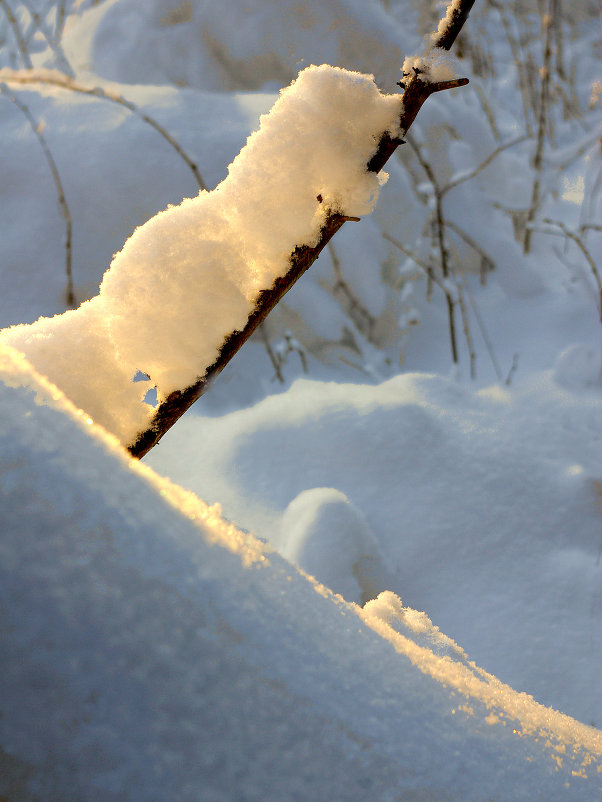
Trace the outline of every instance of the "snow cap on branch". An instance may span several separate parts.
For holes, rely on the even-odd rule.
[[[406,57],[403,63],[402,70],[403,75],[410,77],[417,72],[423,81],[429,83],[435,83],[452,80],[457,77],[455,66],[455,59],[448,53],[444,51],[432,51],[424,56],[414,56]]]
[[[451,26],[453,19],[456,15],[461,13],[463,5],[468,7],[468,11],[474,2],[475,1],[467,3],[466,0],[449,0],[449,1],[446,7],[446,14],[439,22],[437,30],[430,34],[430,42],[432,46],[438,46],[441,39]]]
[[[196,382],[214,362],[224,341],[232,332],[244,328],[262,290],[268,289],[290,268],[290,257],[298,245],[315,246],[329,212],[358,216],[371,212],[384,177],[365,169],[384,131],[399,137],[400,96],[381,94],[370,76],[325,65],[308,67],[280,96],[270,113],[261,117],[260,126],[230,166],[227,178],[217,188],[162,211],[135,231],[115,257],[101,284],[99,295],[76,310],[3,331],[0,340],[25,353],[34,366],[60,387],[75,403],[126,443],[146,426],[154,409],[142,401],[149,387],[157,386],[159,400]],[[149,379],[133,382],[144,373]]]

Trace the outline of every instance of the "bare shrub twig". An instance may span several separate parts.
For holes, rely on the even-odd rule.
[[[544,49],[540,88],[538,125],[536,147],[533,162],[533,168],[535,175],[533,183],[531,200],[527,215],[523,246],[524,254],[529,253],[531,248],[532,234],[532,224],[540,205],[541,177],[547,122],[550,87],[550,78],[552,54],[552,23],[556,0],[549,0],[548,13],[542,17],[542,26],[544,30]]]
[[[18,21],[12,9],[6,1],[7,0],[0,0],[0,6],[3,10],[13,31],[14,36],[24,65],[27,69],[31,69],[33,66],[28,50],[27,44]]]
[[[340,260],[331,240],[328,247],[335,276],[335,283],[331,290],[360,333],[370,342],[374,344],[374,332],[376,321],[374,317],[353,291],[344,278]]]
[[[73,77],[74,72],[66,56],[60,43],[63,23],[60,22],[59,10],[57,8],[57,15],[55,24],[57,29],[54,33],[49,30],[45,20],[32,6],[28,0],[21,0],[28,12],[35,27],[43,35],[47,42],[62,70],[67,75]],[[63,16],[64,14],[64,3],[63,5]]]
[[[544,218],[543,223],[556,227],[560,231],[539,228],[535,229],[541,233],[562,236],[575,243],[585,258],[590,268],[596,284],[600,318],[602,323],[602,278],[593,258],[589,250],[586,246],[581,236],[572,231],[561,221],[554,220],[549,218]],[[602,227],[594,224],[585,224],[580,227],[580,234],[586,230],[591,228],[602,231]]]
[[[67,305],[71,307],[75,306],[75,298],[72,267],[72,219],[64,189],[56,163],[42,130],[42,125],[36,121],[28,107],[14,94],[9,89],[4,83],[0,83],[0,93],[6,96],[21,112],[27,120],[41,147],[51,172],[55,184],[61,215],[65,222],[65,258],[66,288],[65,297]]]
[[[275,372],[275,378],[282,384],[284,384],[284,376],[282,372],[282,363],[280,359],[279,360],[272,346],[266,329],[265,323],[264,321],[257,329],[259,335],[262,341]]]
[[[485,286],[487,274],[495,269],[495,265],[493,261],[482,247],[459,226],[450,220],[445,220],[445,226],[453,231],[472,249],[480,256],[481,260],[480,279],[481,285]]]
[[[92,87],[84,85],[59,72],[49,71],[37,71],[33,70],[29,73],[17,72],[5,69],[0,71],[0,79],[10,84],[28,85],[35,84],[44,84],[56,86],[66,90],[91,96],[118,104],[127,109],[158,132],[163,138],[178,154],[184,161],[192,172],[199,187],[206,190],[207,186],[204,181],[195,162],[189,157],[180,145],[174,138],[163,126],[147,113],[142,111],[134,102],[118,94],[101,87]]]
[[[434,232],[439,254],[440,265],[447,307],[450,344],[454,365],[459,362],[455,316],[455,307],[456,299],[446,283],[450,275],[451,265],[445,235],[445,221],[443,211],[443,194],[439,185],[433,169],[430,164],[424,156],[420,147],[414,140],[408,136],[407,140],[427,176],[432,188],[434,200],[434,210],[433,214]]]
[[[472,179],[490,165],[499,154],[505,150],[527,139],[527,135],[520,136],[501,144],[490,153],[478,166],[471,170],[464,172],[451,180],[439,190],[442,197],[449,191],[464,182]]]

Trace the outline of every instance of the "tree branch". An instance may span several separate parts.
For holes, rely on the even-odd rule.
[[[451,0],[446,11],[446,16],[439,24],[438,30],[433,39],[433,47],[444,50],[450,50],[468,17],[475,0]]]
[[[134,443],[129,446],[130,454],[139,458],[145,455],[204,392],[294,283],[307,271],[333,236],[349,218],[337,213],[330,213],[326,219],[318,243],[314,248],[304,245],[296,247],[290,259],[290,268],[285,275],[276,279],[272,287],[260,292],[254,309],[242,331],[233,331],[224,341],[217,359],[194,384],[180,391],[175,391],[158,405],[149,427],[138,435]],[[386,131],[381,137],[376,151],[367,164],[367,171],[378,173],[399,145],[403,143],[403,136],[411,126],[421,107],[432,93],[466,85],[469,80],[464,78],[441,82],[430,82],[427,76],[415,70],[405,86],[400,123],[402,137],[393,137]],[[449,50],[466,20],[475,0],[452,0],[436,34],[432,36],[433,48]]]

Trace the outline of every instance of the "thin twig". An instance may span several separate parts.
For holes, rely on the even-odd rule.
[[[560,79],[566,81],[567,77],[564,62],[562,27],[562,24],[564,17],[561,4],[561,0],[556,0],[556,6],[554,10],[554,22],[555,44],[555,63],[556,71]]]
[[[589,150],[593,145],[598,143],[600,136],[598,132],[587,134],[577,147],[573,146],[570,148],[563,148],[558,152],[544,156],[543,160],[544,164],[552,166],[558,172],[564,172],[568,167]],[[564,161],[559,161],[562,156]],[[570,155],[566,154],[570,149]]]
[[[335,296],[338,294],[343,296],[344,301],[342,305],[348,315],[351,319],[358,330],[369,342],[374,343],[374,330],[376,322],[375,318],[353,292],[343,276],[340,260],[331,240],[328,247],[335,276],[335,283],[332,290]]]
[[[567,227],[562,221],[553,220],[549,218],[546,218],[542,221],[547,224],[557,226],[562,232],[565,237],[571,240],[576,244],[583,254],[589,265],[597,285],[598,293],[602,293],[602,279],[592,256],[581,238]],[[548,233],[555,233],[553,232],[545,232]]]
[[[501,144],[481,162],[478,166],[471,170],[467,171],[452,179],[444,186],[440,189],[441,197],[449,191],[464,182],[472,179],[492,163],[497,156],[503,151],[527,139],[527,135],[522,135],[511,140]]]
[[[20,51],[24,66],[30,70],[33,66],[28,50],[26,42],[24,38],[18,21],[11,8],[5,0],[0,0],[0,6],[4,11],[12,28],[19,51]]]
[[[27,0],[21,0],[30,15],[32,20],[37,28],[45,38],[49,46],[54,53],[57,60],[60,64],[63,71],[70,77],[74,77],[74,72],[69,62],[66,57],[62,47],[60,43],[60,39],[54,34],[50,33],[44,19],[30,4]]]
[[[507,16],[505,5],[497,0],[489,0],[490,4],[498,11],[513,58],[518,74],[518,81],[521,93],[523,108],[523,116],[527,133],[529,137],[533,134],[530,121],[530,113],[534,107],[532,100],[529,96],[529,82],[527,78],[525,65],[519,51],[519,46],[511,29],[510,23]]]
[[[493,261],[479,244],[454,222],[449,220],[445,220],[445,225],[453,231],[481,257],[482,267],[480,272],[481,284],[484,286],[486,282],[486,273],[495,270],[495,265]]]
[[[481,103],[481,106],[486,116],[495,140],[499,142],[501,138],[501,134],[497,125],[493,111],[480,84],[474,84],[474,88]]]
[[[419,267],[424,271],[428,280],[436,285],[444,292],[446,292],[445,286],[434,273],[432,266],[416,256],[414,252],[407,248],[398,240],[387,232],[382,232],[382,236],[388,241],[396,247],[414,262]]]
[[[418,257],[411,251],[404,246],[394,237],[386,232],[382,232],[383,237],[415,262],[425,273],[428,279],[432,280],[441,290],[447,298],[451,298],[453,304],[453,298],[446,283],[438,279],[434,274],[432,267]],[[470,331],[468,317],[462,294],[462,288],[457,284],[458,294],[458,304],[460,308],[463,322],[464,330],[470,357],[470,370],[471,378],[475,378],[475,369],[476,355]],[[474,300],[469,292],[465,282],[461,282],[476,313],[477,322],[487,344],[488,344],[488,339],[478,312],[475,307]],[[495,357],[493,357],[494,365],[496,364]]]
[[[5,69],[0,71],[0,78],[9,83],[15,83],[23,85],[36,84],[40,83],[57,86],[63,89],[95,97],[116,103],[126,108],[157,131],[161,135],[186,163],[192,172],[198,185],[202,189],[207,190],[207,187],[195,163],[185,152],[179,144],[160,123],[139,108],[135,103],[122,96],[111,92],[101,87],[91,87],[83,85],[59,73],[41,74],[34,71],[29,74],[25,74]]]
[[[540,106],[540,97],[538,90],[537,76],[540,76],[540,71],[531,52],[527,50],[525,57],[525,72],[527,83],[528,92],[532,99],[532,106],[536,120],[538,119]]]
[[[424,157],[420,148],[413,138],[408,137],[407,140],[424,170],[432,186],[435,203],[434,215],[435,233],[439,252],[441,271],[444,280],[448,278],[450,273],[450,266],[448,258],[448,252],[445,240],[445,221],[443,213],[443,197],[433,169],[429,163]],[[445,293],[447,308],[451,353],[454,364],[459,363],[455,317],[455,302],[451,293],[447,289]]]
[[[476,321],[496,374],[498,381],[503,382],[503,375],[490,338],[479,310],[473,295],[468,286],[467,281],[462,281],[462,285],[470,304]]]
[[[308,367],[306,355],[302,347],[290,331],[286,331],[282,334],[286,343],[286,348],[283,352],[279,350],[278,357],[283,365],[284,364],[289,353],[297,353],[299,357],[303,372],[307,375]]]
[[[281,368],[281,364],[276,355],[271,345],[266,329],[265,322],[258,327],[258,331],[275,372],[275,376],[280,383],[284,385],[284,377]]]
[[[61,40],[66,17],[65,4],[65,0],[60,0],[56,5],[55,33],[55,39],[57,42]]]
[[[463,294],[462,287],[458,284],[458,304],[460,309],[465,337],[469,353],[470,367],[470,376],[473,381],[476,377],[476,354],[470,330],[469,321]]]
[[[540,204],[541,177],[547,120],[552,50],[552,18],[555,0],[549,0],[549,10],[542,20],[545,34],[543,63],[541,77],[538,124],[537,141],[533,164],[535,175],[533,184],[531,201],[527,217],[523,247],[524,253],[529,253],[531,248],[532,234],[531,224],[534,220]]]
[[[505,381],[505,386],[510,386],[514,376],[518,368],[519,358],[519,353],[514,353],[513,358],[511,366]]]
[[[66,304],[71,307],[75,307],[75,297],[72,270],[72,219],[59,172],[56,163],[45,138],[42,132],[42,127],[35,119],[26,105],[15,95],[9,89],[4,83],[0,83],[0,93],[5,95],[20,110],[27,120],[41,147],[51,172],[56,188],[61,214],[65,222],[65,261],[66,283]]]

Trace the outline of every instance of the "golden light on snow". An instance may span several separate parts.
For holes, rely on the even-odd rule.
[[[360,618],[383,637],[391,642],[395,649],[406,656],[421,671],[463,695],[473,703],[482,702],[488,712],[484,719],[489,726],[503,725],[513,721],[512,733],[520,737],[528,735],[545,744],[552,751],[551,758],[561,767],[562,760],[557,753],[567,754],[567,745],[577,767],[572,775],[580,777],[587,766],[595,766],[598,772],[602,769],[602,734],[594,728],[583,724],[568,716],[536,702],[531,696],[516,691],[466,658],[460,648],[454,656],[439,656],[430,649],[416,643],[401,632],[406,624],[405,618],[406,609],[398,597],[387,591],[363,608],[353,606]],[[467,705],[458,705],[458,710],[474,715],[474,708],[467,709]],[[439,641],[440,635],[436,627],[432,627],[431,637]]]
[[[563,179],[563,184],[564,190],[562,196],[563,199],[579,205],[581,205],[584,199],[585,184],[584,177],[580,175],[573,180],[566,178]]]

